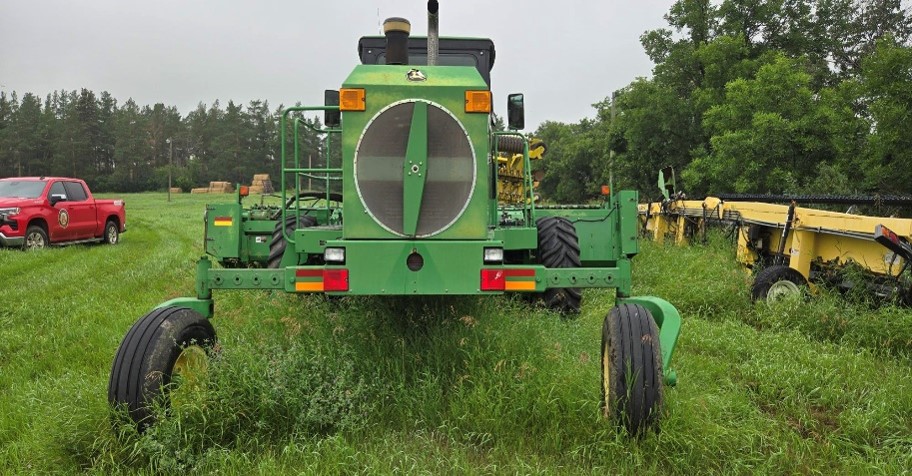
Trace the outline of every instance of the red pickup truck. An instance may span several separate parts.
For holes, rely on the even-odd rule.
[[[123,200],[95,200],[84,181],[78,179],[54,177],[21,177],[0,179],[0,247],[21,247],[25,249],[37,249],[53,244],[92,242],[102,242],[117,244],[120,234],[126,231],[126,218]]]

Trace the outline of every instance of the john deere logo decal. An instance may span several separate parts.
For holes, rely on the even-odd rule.
[[[67,227],[69,223],[69,217],[68,213],[66,209],[61,209],[59,212],[58,217],[58,221],[59,225],[63,228]]]
[[[407,79],[410,81],[424,81],[427,79],[424,73],[417,69],[412,69],[407,72]]]

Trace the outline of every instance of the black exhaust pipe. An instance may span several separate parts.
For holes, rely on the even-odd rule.
[[[428,0],[428,25],[427,48],[427,66],[434,66],[438,64],[439,41],[438,20],[438,13],[439,5],[437,0]]]
[[[397,17],[393,17],[385,20],[383,27],[387,42],[386,51],[386,64],[393,64],[404,65],[408,64],[408,42],[410,31],[410,22],[406,19]]]

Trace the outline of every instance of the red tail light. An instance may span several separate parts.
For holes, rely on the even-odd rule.
[[[349,290],[349,273],[347,269],[323,269],[323,281],[324,291],[329,292],[344,292]]]
[[[505,291],[506,274],[503,269],[481,269],[481,291]]]

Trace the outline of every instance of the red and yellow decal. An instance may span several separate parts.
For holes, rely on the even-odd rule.
[[[535,278],[535,269],[505,269],[505,291],[534,291],[536,287]]]
[[[323,270],[317,269],[312,270],[297,270],[296,275],[295,290],[298,292],[321,292],[324,290],[323,277]]]
[[[228,216],[226,217],[215,217],[213,222],[214,226],[221,227],[228,227],[232,226],[233,222],[232,217]]]

